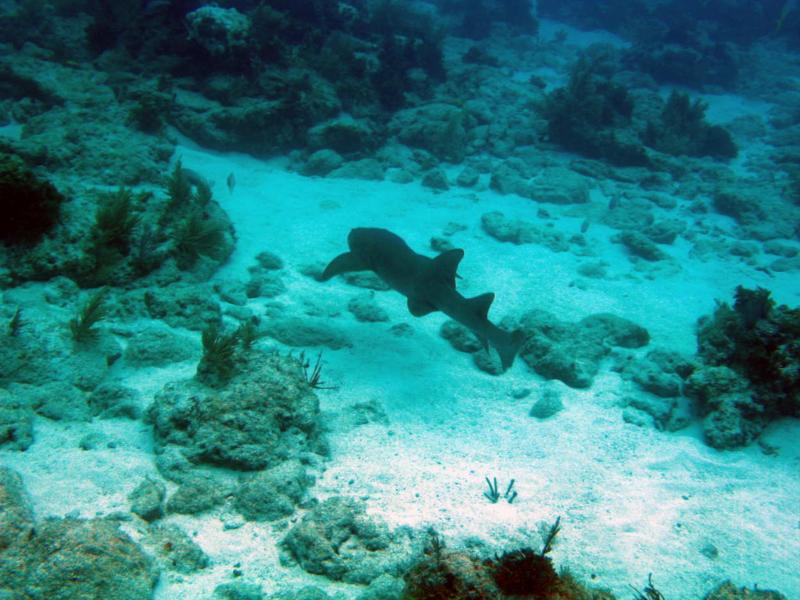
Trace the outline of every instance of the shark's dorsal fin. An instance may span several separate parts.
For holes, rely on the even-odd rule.
[[[490,292],[471,298],[467,302],[469,303],[471,310],[482,319],[488,319],[488,312],[495,296],[493,292]]]
[[[346,252],[333,259],[327,266],[319,278],[320,281],[326,281],[337,275],[347,272],[360,271],[368,270],[368,266],[354,254],[350,252]]]
[[[408,309],[411,314],[416,317],[424,316],[437,310],[434,306],[427,302],[417,299],[409,298],[407,302]]]
[[[445,252],[432,259],[431,267],[431,277],[436,280],[446,282],[451,288],[455,289],[455,280],[457,276],[457,269],[460,262],[464,255],[463,249],[454,249]]]

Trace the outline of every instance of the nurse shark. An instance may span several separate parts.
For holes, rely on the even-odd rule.
[[[416,253],[397,235],[385,229],[375,228],[353,228],[348,235],[349,251],[339,255],[329,263],[320,277],[320,281],[326,281],[342,273],[361,271],[372,271],[390,287],[406,297],[408,309],[413,316],[420,317],[436,311],[440,311],[471,330],[487,349],[490,344],[498,353],[504,370],[508,369],[525,340],[522,330],[509,332],[499,328],[488,320],[488,312],[494,297],[494,293],[487,293],[467,299],[456,290],[457,268],[464,254],[464,250],[456,249],[445,252],[433,259]]]

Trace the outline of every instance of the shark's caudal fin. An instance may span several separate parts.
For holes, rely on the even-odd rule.
[[[320,276],[318,281],[326,281],[340,274],[348,272],[368,270],[368,266],[363,263],[357,256],[350,252],[346,252],[338,256],[331,261]]]
[[[525,343],[526,339],[524,332],[520,328],[510,333],[506,333],[506,339],[504,343],[496,344],[495,348],[500,357],[502,366],[504,371],[511,367],[515,358],[521,347]]]
[[[525,336],[522,330],[516,330],[513,332],[509,332],[493,328],[496,333],[489,335],[490,339],[478,336],[483,345],[484,349],[488,350],[489,342],[495,348],[500,357],[502,366],[504,371],[508,369],[512,365],[516,355],[525,341]],[[474,312],[480,319],[488,321],[488,312],[495,296],[494,293],[489,292],[472,298],[467,301]]]

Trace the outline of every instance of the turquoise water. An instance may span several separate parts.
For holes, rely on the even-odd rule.
[[[800,323],[800,202],[796,60],[800,15],[793,3],[650,3],[520,2],[158,2],[105,4],[78,2],[0,2],[0,294],[0,596],[12,598],[668,598],[798,598]]]

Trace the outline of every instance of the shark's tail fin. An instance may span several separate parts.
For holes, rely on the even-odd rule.
[[[526,337],[522,329],[519,329],[507,334],[504,342],[495,346],[500,357],[502,366],[504,371],[511,367],[517,354],[522,346],[526,342]]]

